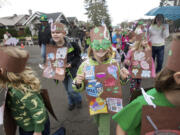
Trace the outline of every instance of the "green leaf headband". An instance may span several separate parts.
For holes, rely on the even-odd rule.
[[[90,44],[92,48],[96,50],[100,50],[102,47],[103,50],[107,50],[111,45],[111,41],[107,40],[108,39],[103,39],[100,43],[100,40],[95,40]]]

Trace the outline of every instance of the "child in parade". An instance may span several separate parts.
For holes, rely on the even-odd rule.
[[[141,57],[140,59],[141,55],[137,53],[140,52],[151,52],[151,48],[149,46],[147,42],[144,38],[144,33],[137,33],[139,34],[135,34],[135,37],[134,35],[136,42],[135,40],[134,46],[131,47],[130,50],[129,50],[124,63],[126,63],[124,64],[130,67],[128,68],[131,76],[132,76],[133,73],[135,73],[135,75],[136,76],[136,74],[138,74],[136,67],[136,66],[140,65],[138,63],[142,61],[144,61],[142,60],[146,58]],[[131,77],[130,81],[130,91],[132,95],[133,91],[135,91],[140,89],[141,81],[142,80],[141,77],[135,78],[137,77],[133,77]],[[154,71],[155,73],[154,64],[151,54],[148,59],[150,59],[150,60],[152,64],[151,73],[153,78],[154,76],[155,78]],[[135,57],[135,53],[137,54]],[[143,53],[142,55],[144,55]]]
[[[135,41],[134,38],[135,40],[134,36],[135,38],[134,33],[135,32],[128,32],[130,33],[124,32],[124,35],[122,37],[122,41],[121,56],[122,57],[121,60],[123,63],[124,61],[129,49],[129,46],[132,46],[134,41]]]
[[[53,41],[52,44],[53,44],[60,47],[67,47],[68,49],[67,60],[66,71],[65,78],[63,81],[64,86],[68,96],[68,109],[71,111],[76,108],[74,107],[77,106],[77,108],[81,108],[82,106],[82,99],[80,93],[73,91],[72,84],[73,78],[75,77],[76,73],[81,61],[81,51],[79,46],[74,42],[73,43],[69,42],[68,37],[65,37],[67,32],[64,24],[56,22],[52,24],[51,28],[51,32]]]
[[[115,62],[116,62],[113,58],[112,60],[112,55],[111,40],[107,37],[110,37],[106,35],[109,35],[107,28],[102,26],[98,26],[100,27],[96,27],[90,31],[91,44],[88,51],[88,59],[81,64],[78,70],[76,77],[73,82],[73,86],[74,90],[80,92],[86,89],[86,93],[87,91],[87,87],[91,87],[86,83],[87,79],[86,76],[87,78],[86,70],[88,67],[95,66],[99,66],[103,65],[104,68],[106,64],[110,64],[110,65]],[[98,126],[98,129],[99,135],[110,135],[110,114],[108,113],[97,113],[93,115],[96,122]],[[122,81],[118,80],[122,83],[126,83],[128,74],[128,71],[124,68],[120,69],[119,67],[118,72],[120,76],[121,80]],[[100,73],[104,72],[103,69],[98,69]],[[98,96],[98,98],[93,98],[93,101],[96,99],[100,100],[100,96]],[[87,81],[89,82],[93,81],[93,78]],[[89,107],[91,106],[92,102],[90,102]],[[91,114],[91,108],[90,110],[90,116]]]
[[[130,48],[133,46],[136,39],[136,38],[135,34],[136,36],[135,32],[131,31],[130,33],[129,31],[128,38],[129,38],[128,42],[127,42],[125,47],[124,50],[125,54],[127,54]]]
[[[121,32],[120,28],[116,28],[115,31],[115,33],[112,37],[112,47],[117,48],[115,49],[120,49],[121,41]]]
[[[11,47],[1,47],[0,50],[1,59],[0,66],[0,87],[3,88],[7,89],[7,100],[6,98],[7,105],[10,110],[10,113],[18,126],[19,126],[19,134],[22,135],[49,135],[50,133],[50,124],[47,111],[45,107],[45,105],[41,95],[40,94],[40,81],[35,75],[33,71],[30,67],[26,67],[26,63],[29,55],[27,51],[18,49],[19,48]]]
[[[121,38],[122,44],[121,50],[124,51],[124,49],[126,45],[126,43],[129,41],[128,34],[125,30],[125,33],[124,31]]]
[[[89,46],[91,42],[90,39],[88,30],[86,33],[85,40],[85,45],[84,52],[86,53]]]
[[[179,99],[180,93],[180,62],[178,58],[179,58],[180,44],[180,33],[175,35],[171,44],[171,49],[169,50],[167,63],[166,64],[164,68],[157,76],[155,80],[155,88],[152,89],[142,96],[140,96],[125,107],[118,113],[113,116],[113,120],[114,120],[118,123],[116,131],[116,135],[126,135],[124,134],[133,135],[139,135],[141,129],[143,125],[141,124],[142,120],[143,108],[141,108],[145,105],[151,105],[154,107],[153,110],[154,111],[159,108],[164,108],[175,109],[180,106],[180,97]],[[172,124],[172,120],[170,121],[164,121],[164,123],[168,123],[166,127],[166,130],[170,125],[172,128],[171,122]],[[157,116],[157,118],[163,117],[163,113]],[[157,120],[155,124],[159,124]],[[163,125],[162,121],[159,125]],[[176,120],[178,116],[175,116]],[[165,117],[165,120],[167,120],[167,117]],[[158,127],[155,129],[158,130]],[[177,114],[179,114],[178,111]],[[151,113],[153,112],[148,112]]]

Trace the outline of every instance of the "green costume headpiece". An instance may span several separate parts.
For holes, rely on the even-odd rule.
[[[143,21],[139,21],[138,24],[141,25],[145,23]]]
[[[40,17],[40,21],[43,22],[47,22],[48,20],[47,16],[45,15],[41,15]]]
[[[56,22],[52,24],[51,27],[51,32],[57,31],[63,33],[65,33],[66,35],[65,25],[61,23],[57,22]]]
[[[91,43],[91,47],[96,50],[100,50],[102,48],[103,50],[107,50],[111,45],[111,42],[108,29],[106,27],[100,26],[98,27],[94,27],[96,28],[91,29],[90,34]]]

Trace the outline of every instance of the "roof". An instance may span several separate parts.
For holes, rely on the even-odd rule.
[[[65,17],[63,13],[59,12],[53,13],[45,13],[37,11],[38,12],[36,12],[29,17],[23,25],[27,25],[28,24],[33,20],[36,18],[40,18],[40,16],[44,14],[47,15],[48,19],[48,20],[52,19],[54,23],[59,17],[61,21],[62,18],[65,22],[66,23],[68,23],[68,21]]]
[[[53,13],[48,13],[38,12],[42,14],[40,15],[44,14],[47,15],[47,16],[49,19],[52,18],[54,22],[59,16],[59,15],[63,14],[61,12]]]
[[[4,17],[0,18],[0,24],[1,24],[5,26],[12,26],[17,25],[20,20],[29,15],[18,15],[14,14],[13,16]]]
[[[69,22],[77,21],[79,20],[75,17],[67,17],[67,18]]]

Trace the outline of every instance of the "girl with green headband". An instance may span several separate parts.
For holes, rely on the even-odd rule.
[[[117,62],[113,59],[112,58],[112,52],[111,43],[109,35],[109,32],[108,32],[106,27],[99,26],[101,27],[96,27],[90,31],[90,35],[91,43],[90,47],[88,49],[88,59],[81,64],[77,72],[76,78],[74,79],[73,84],[72,84],[75,91],[80,92],[84,90],[88,86],[86,82],[87,80],[87,75],[85,75],[85,68],[93,66],[99,66],[103,64],[108,64],[112,65],[111,63]],[[98,129],[99,135],[110,135],[110,125],[111,115],[108,113],[97,113],[99,114],[94,114],[93,116],[98,127]],[[124,68],[123,68],[120,70],[119,64],[117,69],[121,79],[118,78],[121,83],[126,83],[129,71]],[[100,95],[96,98],[96,99],[100,98]],[[93,81],[93,78],[91,78],[90,81]],[[105,71],[104,70],[103,68],[101,72]],[[89,106],[90,108],[90,103]]]

